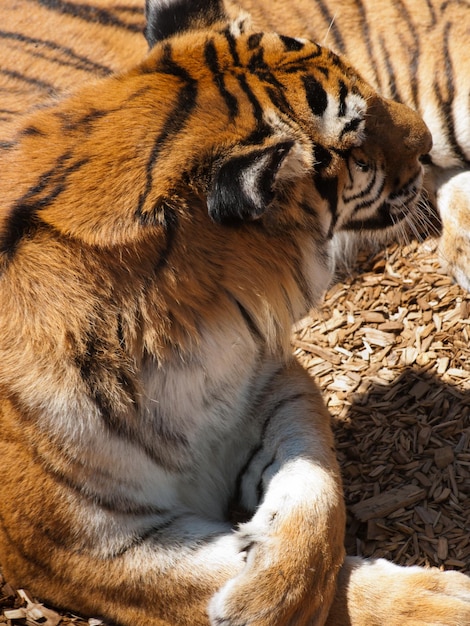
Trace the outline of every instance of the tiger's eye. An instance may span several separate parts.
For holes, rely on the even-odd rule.
[[[419,161],[424,165],[432,165],[433,163],[431,155],[428,153],[423,155],[422,154],[419,158]]]
[[[369,171],[370,167],[368,163],[362,160],[353,158],[355,164],[360,171],[365,172]]]

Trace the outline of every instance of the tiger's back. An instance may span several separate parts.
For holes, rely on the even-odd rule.
[[[142,34],[144,24],[142,2],[133,0],[120,4],[107,0],[96,0],[88,5],[79,2],[39,3],[29,0],[20,0],[14,3],[4,2],[0,8],[1,19],[0,40],[1,61],[0,72],[0,141],[7,141],[18,117],[52,97],[74,89],[81,83],[130,68],[141,60],[147,48]]]

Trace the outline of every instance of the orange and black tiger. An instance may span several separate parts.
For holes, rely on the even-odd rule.
[[[405,106],[383,99],[341,58],[309,40],[252,30],[244,17],[230,21],[218,0],[151,1],[147,4],[149,55],[130,69],[86,84],[24,118],[0,151],[0,455],[3,463],[0,487],[0,561],[7,579],[49,602],[127,626],[245,626],[415,624],[467,625],[470,621],[470,579],[460,573],[400,567],[384,561],[344,557],[344,504],[329,419],[315,384],[292,358],[289,342],[291,325],[315,304],[332,277],[332,237],[345,229],[380,231],[400,227],[420,200],[422,161],[431,148],[431,136],[419,116]]]

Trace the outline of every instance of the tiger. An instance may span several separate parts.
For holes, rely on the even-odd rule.
[[[448,273],[465,289],[470,290],[470,195],[469,168],[470,152],[468,90],[470,63],[466,48],[470,32],[470,9],[468,3],[455,0],[403,0],[391,3],[387,0],[298,0],[293,3],[282,0],[228,0],[228,12],[234,17],[241,7],[250,14],[255,28],[310,38],[347,57],[351,63],[381,95],[408,105],[420,113],[433,135],[433,148],[427,157],[425,186],[428,209],[415,213],[415,221],[409,225],[420,239],[425,232],[438,235],[441,261]],[[0,108],[0,142],[7,142],[20,112],[40,104],[48,96],[65,92],[90,78],[128,69],[140,61],[147,49],[140,33],[143,28],[141,0],[126,0],[125,4],[109,0],[94,0],[85,4],[74,0],[49,2],[33,0],[19,0],[0,5],[1,24],[0,35],[2,104]],[[357,243],[364,241],[364,233],[350,233],[337,235],[335,250],[337,266],[344,259],[349,270]],[[435,207],[439,213],[440,227],[436,226]]]
[[[431,150],[431,134],[419,115],[407,106],[382,97],[339,55],[311,40],[253,28],[244,13],[234,19],[219,0],[148,0],[146,7],[148,54],[131,68],[86,82],[18,120],[15,131],[0,149],[1,212],[0,233],[0,447],[3,474],[0,483],[0,561],[7,580],[50,604],[126,626],[356,626],[418,624],[465,625],[470,622],[470,579],[460,572],[397,566],[385,560],[344,556],[345,505],[329,416],[315,383],[291,354],[291,326],[318,302],[334,271],[332,240],[339,231],[386,231],[400,228],[420,202],[424,164]]]

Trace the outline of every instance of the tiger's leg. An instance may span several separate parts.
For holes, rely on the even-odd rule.
[[[449,170],[441,173],[437,178],[437,200],[443,228],[439,246],[439,251],[442,263],[448,272],[462,288],[470,291],[470,171],[460,170]]]
[[[242,507],[256,511],[251,520],[234,532],[229,522],[213,521],[176,502],[167,512],[130,513],[104,507],[45,473],[26,447],[13,445],[7,449],[23,472],[12,471],[6,476],[17,499],[0,514],[0,534],[7,559],[2,564],[9,579],[27,586],[32,593],[50,602],[93,615],[100,615],[126,626],[242,626],[280,626],[290,624],[323,624],[334,592],[336,574],[343,559],[344,514],[339,473],[334,454],[329,417],[309,376],[296,364],[269,375],[245,423],[225,445],[240,450],[238,469],[227,472]],[[196,482],[195,490],[211,490],[211,475]],[[210,458],[209,470],[216,471]],[[34,510],[35,522],[29,518]],[[34,524],[34,533],[27,531]]]
[[[340,476],[335,455],[329,417],[311,378],[294,362],[289,367],[275,375],[264,391],[264,396],[255,408],[262,430],[259,442],[252,450],[237,480],[237,494],[242,507],[257,510],[250,520],[240,526],[237,535],[240,550],[245,556],[245,565],[238,575],[230,579],[212,599],[209,610],[212,624],[222,626],[272,626],[314,624],[324,624],[334,592],[336,575],[344,557],[343,547],[345,517]]]
[[[337,593],[326,626],[468,626],[470,622],[470,577],[454,571],[441,571],[435,568],[409,567],[401,567],[383,559],[365,560],[353,557],[347,557],[339,575]]]

